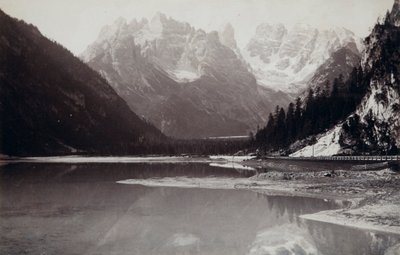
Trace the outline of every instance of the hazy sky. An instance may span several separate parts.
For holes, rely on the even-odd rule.
[[[10,15],[24,20],[37,26],[43,34],[61,43],[76,54],[81,53],[91,42],[95,40],[101,28],[105,25],[111,23],[120,16],[125,17],[128,21],[134,18],[139,19],[143,17],[151,18],[158,11],[179,20],[188,22],[197,28],[201,28],[207,31],[218,30],[225,22],[230,22],[236,30],[236,36],[240,46],[244,45],[253,34],[257,25],[264,22],[276,23],[280,22],[288,26],[301,22],[322,28],[337,26],[345,27],[353,31],[358,35],[363,37],[367,35],[369,30],[374,24],[379,16],[383,16],[387,9],[392,8],[393,0],[67,0],[0,0],[0,8]]]

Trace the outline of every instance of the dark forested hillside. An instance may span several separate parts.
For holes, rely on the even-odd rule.
[[[2,154],[23,155],[74,153],[82,152],[107,154],[114,153],[142,153],[151,151],[150,145],[166,138],[156,128],[140,119],[113,90],[104,79],[64,48],[42,36],[36,27],[10,17],[0,10],[0,87],[1,91],[0,112],[0,150]]]

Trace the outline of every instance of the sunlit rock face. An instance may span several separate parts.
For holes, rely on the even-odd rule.
[[[368,92],[357,110],[357,114],[363,119],[367,118],[374,120],[373,129],[373,135],[377,142],[377,147],[390,147],[394,145],[400,148],[400,75],[398,71],[400,67],[399,62],[400,28],[398,25],[399,19],[391,19],[390,24],[376,25],[371,34],[366,40],[365,53],[363,56],[362,61],[364,71],[369,73],[371,78]],[[400,5],[398,0],[396,0],[391,13],[393,17],[399,17],[400,9]]]
[[[256,28],[256,32],[254,36],[243,50],[242,53],[246,61],[250,64],[251,68],[260,84],[272,89],[284,91],[290,93],[296,94],[307,86],[309,80],[318,68],[330,57],[332,53],[351,43],[355,44],[359,51],[361,47],[361,40],[355,36],[352,32],[344,28],[336,28],[328,30],[321,30],[305,24],[297,24],[293,28],[289,29],[282,24],[261,24]]]
[[[187,23],[177,21],[158,12],[150,21],[144,19],[140,21],[134,20],[128,23],[125,19],[118,19],[111,25],[103,28],[97,40],[82,54],[81,58],[105,77],[118,93],[125,99],[132,109],[154,124],[169,136],[186,138],[234,135],[245,135],[254,130],[259,125],[265,122],[268,113],[278,103],[287,104],[289,97],[266,88],[260,89],[253,74],[249,71],[248,66],[243,60],[236,45],[233,27],[229,24],[220,32],[207,32],[194,28]]]

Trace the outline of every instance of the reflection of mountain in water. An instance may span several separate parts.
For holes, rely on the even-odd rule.
[[[264,254],[285,254],[289,255],[306,254],[319,254],[312,239],[307,230],[296,225],[290,224],[284,224],[276,227],[263,230],[258,233],[255,239],[250,248],[249,255]]]
[[[360,254],[389,254],[385,251],[394,246],[400,242],[400,236],[374,232],[351,228],[347,228],[337,225],[311,221],[306,220],[306,224],[308,232],[312,237],[318,250],[323,251],[323,255],[352,254],[356,255]],[[349,241],[353,245],[346,245]]]

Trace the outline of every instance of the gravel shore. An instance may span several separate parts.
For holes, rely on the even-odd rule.
[[[237,185],[237,188],[248,188],[261,193],[272,194],[289,194],[297,196],[308,196],[346,201],[343,209],[332,211],[325,211],[315,214],[302,216],[307,219],[327,222],[355,227],[400,234],[400,175],[393,163],[379,162],[322,161],[276,160],[267,159],[260,160],[253,160],[242,162],[246,166],[256,168],[257,174],[251,178],[252,184],[248,187]]]

